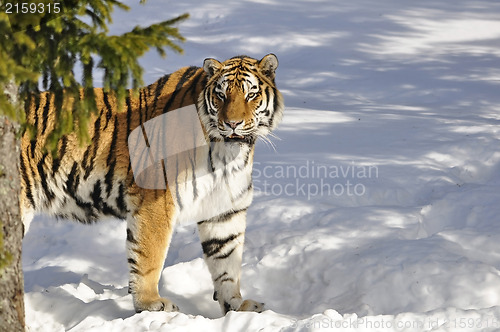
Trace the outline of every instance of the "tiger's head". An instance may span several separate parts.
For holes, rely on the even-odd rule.
[[[244,56],[237,56],[223,62],[210,58],[205,60],[203,66],[208,78],[207,84],[198,101],[198,108],[201,120],[211,140],[217,141],[255,143],[257,138],[264,137],[274,129],[282,118],[284,106],[283,99],[275,84],[275,71],[278,66],[278,58],[273,54],[269,54],[259,60]]]

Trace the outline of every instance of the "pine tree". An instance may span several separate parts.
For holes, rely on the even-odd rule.
[[[127,87],[137,88],[142,85],[142,69],[137,59],[153,47],[164,57],[167,48],[181,53],[179,42],[184,40],[174,25],[187,18],[187,14],[146,27],[135,27],[132,31],[119,35],[110,35],[107,27],[111,20],[113,8],[130,9],[118,0],[34,0],[25,4],[15,1],[0,3],[0,293],[0,331],[24,331],[23,279],[21,265],[21,242],[23,231],[19,215],[19,175],[17,170],[19,143],[19,130],[35,130],[26,126],[23,102],[30,94],[37,93],[41,82],[43,89],[55,92],[56,100],[57,127],[48,143],[47,150],[53,150],[61,136],[77,130],[82,141],[87,140],[87,124],[90,114],[96,111],[93,95],[93,74],[97,67],[104,69],[104,89],[114,92],[123,104]],[[86,98],[72,104],[71,108],[64,107],[66,99],[77,100],[82,88]],[[84,77],[79,82],[73,70],[78,65],[82,67]]]

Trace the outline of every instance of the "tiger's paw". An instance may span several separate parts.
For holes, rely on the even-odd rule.
[[[179,307],[169,300],[165,298],[158,298],[158,299],[151,301],[135,302],[134,305],[136,312],[139,313],[143,311],[156,311],[175,312],[179,311]]]
[[[247,300],[243,301],[239,308],[238,307],[237,311],[245,311],[261,313],[263,310],[264,312],[264,303],[257,302],[253,300]]]

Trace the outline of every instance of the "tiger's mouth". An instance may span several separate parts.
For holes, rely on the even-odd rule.
[[[224,136],[224,141],[227,142],[233,142],[250,144],[254,144],[256,140],[256,138],[252,135],[251,134],[247,135],[239,135],[234,133],[229,135]]]
[[[219,126],[218,129],[218,133],[219,139],[222,138],[224,142],[241,143],[247,143],[251,144],[255,143],[256,139],[257,139],[255,131],[250,129],[243,130],[232,128],[231,129]]]

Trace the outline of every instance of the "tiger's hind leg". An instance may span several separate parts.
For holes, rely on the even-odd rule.
[[[224,314],[231,310],[262,312],[264,309],[264,304],[251,300],[243,300],[240,291],[240,276],[246,219],[246,209],[237,211],[233,211],[198,223],[199,234],[205,259],[212,277],[214,288],[214,300],[219,302],[221,309]]]
[[[130,274],[129,291],[132,295],[136,312],[147,311],[178,311],[178,307],[168,299],[159,297],[158,284],[166,255],[170,242],[175,222],[175,210],[172,204],[165,204],[167,197],[153,197],[142,201],[139,209],[128,217],[127,224],[127,251]]]

